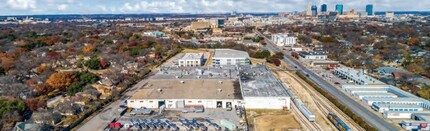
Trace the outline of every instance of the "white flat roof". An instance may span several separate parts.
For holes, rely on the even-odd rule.
[[[186,53],[183,57],[178,60],[199,60],[203,57],[203,53]]]
[[[344,84],[343,83],[342,88],[346,89],[349,88],[347,89],[352,88],[386,88],[384,89],[390,88],[390,85],[383,84],[379,85],[362,85],[348,84]]]
[[[349,89],[345,89],[351,92],[358,91],[366,91],[370,92],[375,91],[385,91],[389,92],[385,89],[381,88],[347,88]]]
[[[372,101],[382,101],[387,102],[400,101],[404,101],[409,102],[407,101],[414,102],[423,102],[422,99],[416,98],[409,98],[401,97],[399,98],[363,98],[363,100]]]
[[[362,71],[361,71],[346,67],[335,68],[336,71],[341,72],[345,75],[352,79],[363,82],[367,84],[386,84],[382,82],[370,76],[369,76]]]
[[[387,93],[375,92],[358,92],[353,94],[356,94],[354,95],[361,96],[398,96],[396,95],[391,93]]]
[[[243,51],[236,50],[230,49],[215,49],[213,55],[214,58],[249,58],[249,54],[247,52]]]
[[[424,108],[420,106],[415,104],[374,104],[374,105],[379,107],[382,108]]]

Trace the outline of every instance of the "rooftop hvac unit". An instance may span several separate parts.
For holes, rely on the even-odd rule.
[[[162,89],[161,90],[160,88],[156,90],[160,93],[162,93]]]
[[[217,88],[218,92],[222,92],[222,89],[218,89]]]
[[[223,82],[222,81],[218,81],[218,84],[222,84]]]
[[[185,82],[184,81],[180,81],[180,83],[184,84]]]

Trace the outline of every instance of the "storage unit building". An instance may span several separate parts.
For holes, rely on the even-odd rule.
[[[352,95],[354,96],[360,99],[360,100],[364,98],[397,98],[398,96],[394,94],[388,93],[371,92],[370,92],[357,92]]]
[[[385,111],[405,111],[403,112],[423,111],[423,108],[421,106],[413,104],[374,104],[376,103],[372,104],[372,109],[373,109],[381,113],[383,113]]]

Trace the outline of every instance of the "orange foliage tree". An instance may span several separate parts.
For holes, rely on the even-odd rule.
[[[25,103],[29,110],[34,111],[45,106],[46,105],[45,101],[41,100],[37,98],[28,98],[24,100]]]
[[[49,86],[55,89],[65,88],[69,86],[71,86],[69,85],[73,82],[72,75],[70,73],[62,72],[56,72],[58,73],[53,73],[48,79],[46,82]]]
[[[94,46],[90,45],[88,45],[82,48],[83,52],[87,54],[92,52],[94,48]]]

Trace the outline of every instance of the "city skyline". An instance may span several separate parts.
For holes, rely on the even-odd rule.
[[[0,15],[32,15],[55,14],[139,14],[162,13],[192,13],[196,14],[211,13],[224,13],[232,11],[245,12],[265,13],[272,12],[281,12],[304,11],[307,4],[319,5],[326,4],[328,11],[333,11],[336,4],[342,4],[345,11],[353,9],[360,11],[365,11],[366,4],[373,4],[374,8],[373,11],[428,11],[425,5],[429,5],[430,1],[422,1],[421,4],[416,5],[412,0],[366,0],[362,1],[318,0],[262,0],[258,1],[252,0],[238,0],[232,1],[216,0],[212,1],[204,0],[165,0],[161,1],[151,0],[133,0],[111,1],[107,2],[102,0],[89,0],[85,1],[71,0],[57,1],[59,0],[6,0],[0,7]]]

